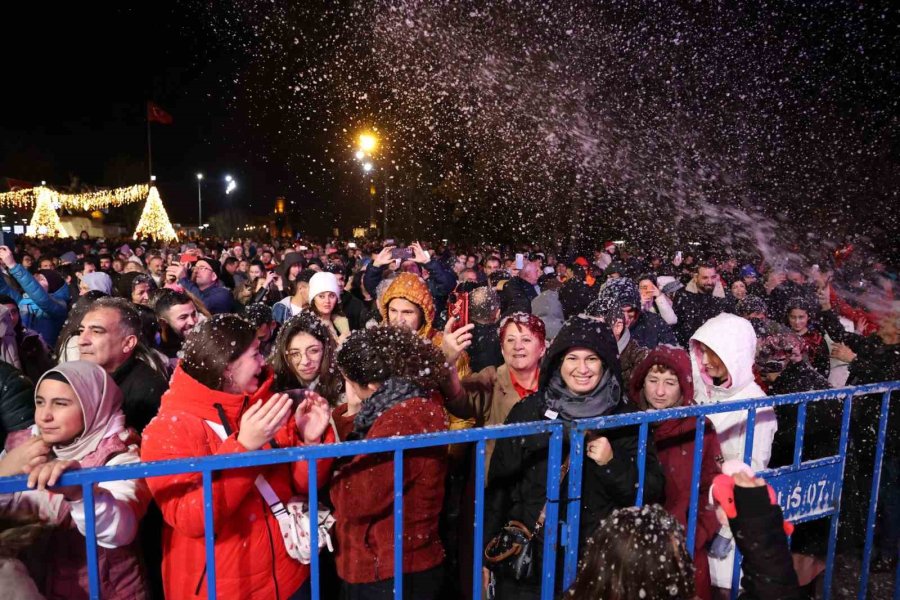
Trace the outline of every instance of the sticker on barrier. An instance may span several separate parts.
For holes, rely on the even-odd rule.
[[[761,474],[776,492],[777,502],[782,508],[786,521],[801,522],[831,515],[836,508],[841,488],[842,463],[837,462],[829,465],[796,468],[788,467]]]

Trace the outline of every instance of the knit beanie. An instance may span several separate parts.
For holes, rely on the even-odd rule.
[[[339,298],[341,293],[336,277],[333,273],[325,272],[318,272],[309,279],[309,297],[311,302],[319,293],[332,292]]]

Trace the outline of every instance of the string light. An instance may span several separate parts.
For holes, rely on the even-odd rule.
[[[156,187],[154,186],[150,188],[148,197],[134,235],[134,239],[145,237],[149,237],[154,241],[173,241],[177,240],[177,236],[171,224]]]
[[[60,219],[54,207],[53,197],[50,190],[46,188],[42,188],[38,196],[36,207],[30,222],[29,231],[34,235],[42,237],[69,237],[62,226]]]
[[[50,205],[70,211],[79,211],[86,212],[119,207],[140,201],[147,197],[150,187],[146,184],[137,184],[132,186],[77,194],[67,194],[58,192],[42,185],[32,188],[0,193],[0,207],[30,208],[36,206],[41,194],[46,193],[50,194]]]

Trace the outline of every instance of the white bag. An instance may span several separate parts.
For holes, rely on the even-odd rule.
[[[263,476],[259,474],[254,483],[278,522],[285,547],[290,557],[304,564],[311,563],[311,551],[310,514],[308,502],[303,497],[297,496],[291,498],[285,506]],[[333,553],[333,545],[329,532],[335,521],[329,510],[320,504],[318,508],[318,551],[327,546],[329,551]],[[206,420],[207,425],[223,440],[228,437],[223,425]]]
[[[301,497],[293,497],[286,504],[282,503],[263,476],[259,475],[255,480],[255,484],[278,522],[284,543],[289,555],[303,564],[309,564],[311,560],[311,552],[310,513],[307,501]],[[318,551],[327,546],[329,550],[333,552],[333,547],[329,532],[335,521],[329,510],[320,505],[318,511]]]

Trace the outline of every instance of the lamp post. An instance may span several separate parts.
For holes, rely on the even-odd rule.
[[[375,134],[367,132],[359,134],[355,157],[362,162],[362,167],[364,174],[370,175],[375,168],[373,161],[373,155],[379,144],[379,140]],[[370,229],[376,229],[375,212],[375,185],[370,180],[370,193],[371,197],[370,204]]]
[[[198,198],[198,228],[202,226],[202,204],[201,187],[201,183],[203,179],[203,173],[197,173],[196,176],[197,180]]]

